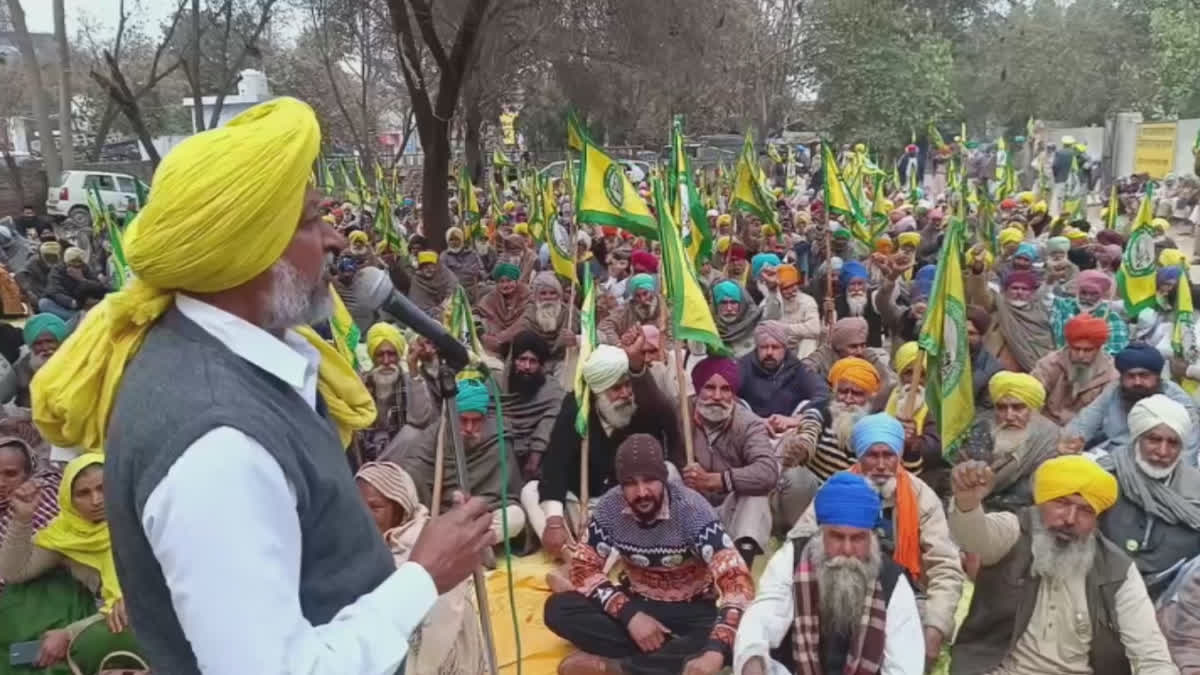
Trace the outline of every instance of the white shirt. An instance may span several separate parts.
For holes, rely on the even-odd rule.
[[[789,671],[782,665],[770,659],[770,649],[777,648],[793,625],[795,616],[794,583],[795,566],[793,544],[789,540],[772,556],[758,583],[756,597],[743,615],[736,635],[733,652],[733,675],[741,675],[747,663],[754,657],[761,657],[765,662],[767,675],[789,675]],[[923,675],[925,669],[924,636],[914,594],[903,575],[898,578],[887,606],[882,675]]]
[[[199,438],[183,453],[146,500],[141,522],[170,590],[172,604],[201,669],[206,675],[319,673],[323,674],[393,674],[408,652],[408,640],[438,596],[430,575],[416,563],[405,563],[375,589],[344,608],[327,624],[313,627],[302,615],[299,594],[302,537],[293,489],[279,465],[261,444],[231,427],[217,427]],[[240,318],[193,298],[178,294],[176,304],[180,311],[236,354],[289,384],[315,409],[319,352],[300,335],[288,331],[283,342]]]

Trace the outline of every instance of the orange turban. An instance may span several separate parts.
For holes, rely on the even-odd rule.
[[[1092,347],[1099,347],[1105,344],[1109,336],[1109,327],[1106,319],[1086,314],[1080,314],[1069,320],[1065,325],[1064,331],[1067,343],[1074,346],[1084,343]]]
[[[777,267],[777,276],[779,287],[789,287],[799,283],[799,273],[795,266],[790,264],[784,264]]]
[[[829,383],[836,388],[837,383],[844,380],[850,382],[866,391],[870,396],[878,393],[881,383],[879,374],[871,363],[863,359],[855,357],[848,357],[839,360],[833,364],[828,377]]]

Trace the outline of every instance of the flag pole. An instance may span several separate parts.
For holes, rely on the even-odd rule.
[[[580,453],[580,521],[578,525],[577,541],[583,541],[585,537],[589,508],[589,469],[590,447],[590,423],[581,440]],[[579,246],[576,241],[572,258],[572,262],[578,275]],[[575,285],[572,283],[571,294],[571,304],[569,311],[574,309],[574,301]],[[585,387],[584,396],[591,396],[590,390]],[[577,364],[577,369],[582,364]],[[577,405],[582,405],[577,400]],[[577,234],[573,235],[573,241]],[[568,327],[570,318],[568,315]]]
[[[826,300],[833,300],[833,294],[832,237],[827,212],[826,217],[825,246],[826,248],[826,267],[827,271],[826,296]],[[832,344],[832,339],[834,324],[834,312],[828,312],[826,318],[828,326],[830,344]]]
[[[432,517],[437,517],[440,511],[443,488],[445,455],[446,404],[443,400],[442,409],[439,416],[439,427],[436,439],[434,466],[433,493],[430,507]]]
[[[691,417],[689,407],[688,396],[686,390],[686,378],[684,366],[684,350],[682,346],[682,341],[677,341],[674,349],[675,357],[675,366],[681,416],[681,426],[683,430],[686,462],[687,466],[694,463],[694,452],[690,421]]]

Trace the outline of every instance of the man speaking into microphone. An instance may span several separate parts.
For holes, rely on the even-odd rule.
[[[281,98],[252,108],[223,127],[188,138],[168,155],[156,170],[150,201],[124,235],[124,251],[134,279],[94,309],[32,382],[34,418],[46,439],[58,445],[104,451],[106,505],[116,566],[134,633],[154,672],[177,674],[395,673],[406,655],[408,639],[438,596],[470,575],[490,541],[487,503],[472,498],[425,527],[407,562],[397,569],[360,498],[342,449],[353,432],[374,420],[374,403],[349,365],[309,327],[331,315],[327,260],[346,244],[318,211],[318,196],[307,184],[321,141],[313,110],[295,99]]]

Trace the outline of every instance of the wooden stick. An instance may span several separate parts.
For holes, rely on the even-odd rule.
[[[436,439],[434,467],[433,492],[430,509],[432,516],[436,518],[440,511],[443,487],[445,455],[445,436],[447,409],[444,401],[439,418],[440,423]]]
[[[684,438],[686,463],[688,465],[694,463],[694,454],[691,420],[688,397],[686,390],[686,378],[684,366],[684,351],[680,342],[676,342],[675,355],[676,374],[681,415],[681,426]]]
[[[589,507],[589,485],[590,427],[587,434],[581,440],[580,456],[581,466],[580,501],[580,521],[577,525],[578,531],[577,540],[582,542],[585,538]]]
[[[825,237],[826,253],[827,253],[825,262],[827,269],[826,300],[831,302],[833,298],[832,237],[827,215]],[[829,311],[826,317],[829,335],[829,343],[832,344],[832,337],[835,321],[834,317],[836,313]]]

